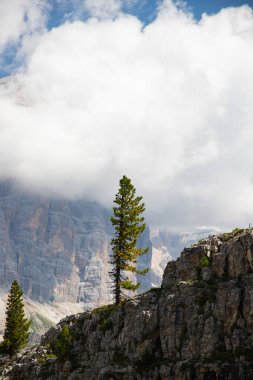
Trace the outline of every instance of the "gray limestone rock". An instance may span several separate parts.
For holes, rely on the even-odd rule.
[[[0,287],[7,291],[15,278],[19,281],[26,295],[36,301],[51,303],[65,301],[74,303],[79,302],[83,304],[85,308],[91,308],[101,304],[107,304],[111,299],[111,283],[109,275],[110,270],[109,257],[111,252],[110,243],[113,232],[110,220],[110,211],[95,202],[79,200],[71,201],[49,199],[20,192],[9,183],[3,181],[0,185]],[[152,249],[149,230],[147,227],[138,244],[143,247],[150,246],[149,253],[138,258],[138,267],[142,269],[151,266]],[[150,275],[148,274],[137,279],[141,284],[140,292],[147,290],[151,287]]]
[[[253,378],[253,332],[252,328],[253,304],[253,271],[251,265],[251,257],[253,253],[253,233],[248,230],[235,234],[211,237],[183,251],[181,257],[168,264],[164,274],[162,288],[155,289],[129,300],[119,306],[111,305],[66,318],[46,333],[37,349],[38,354],[32,349],[10,363],[6,362],[2,366],[2,379],[46,379],[50,380],[67,379],[85,379],[96,380],[100,379],[139,380],[169,379],[174,380],[227,380],[238,379],[249,380]],[[51,356],[63,325],[67,323],[71,336],[71,345],[70,354],[64,360]],[[43,365],[39,363],[38,356],[45,350]]]
[[[109,219],[109,212],[96,203],[92,202],[78,201],[73,202],[60,200],[50,200],[16,192],[8,183],[0,184],[0,284],[2,288],[8,288],[14,279],[18,279],[26,295],[31,298],[43,302],[63,301],[78,302],[84,302],[87,307],[109,302],[109,280],[108,276],[109,244],[112,232]]]

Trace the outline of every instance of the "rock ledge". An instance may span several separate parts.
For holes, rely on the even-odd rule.
[[[11,362],[3,361],[0,379],[20,379],[77,380],[81,379],[158,380],[222,380],[237,379],[248,380],[253,378],[253,234],[251,230],[235,230],[230,234],[211,236],[183,251],[180,258],[175,261],[169,262],[165,270],[161,288],[153,289],[142,295],[127,301],[119,307],[112,306],[104,307],[65,318],[55,327],[50,329],[42,339],[40,345],[29,350],[19,357],[13,358]],[[53,356],[51,348],[55,346],[64,323],[69,327],[71,338],[69,355],[63,359]]]

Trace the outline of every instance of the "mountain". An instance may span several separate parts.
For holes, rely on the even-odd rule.
[[[0,186],[0,286],[4,288],[9,287],[13,279],[18,279],[26,295],[32,299],[42,302],[53,302],[66,301],[74,303],[78,301],[85,303],[87,307],[109,302],[108,265],[109,243],[112,231],[109,220],[109,212],[95,202],[54,200],[25,194],[15,190],[9,184],[3,183]]]
[[[101,305],[110,303],[112,299],[109,272],[110,241],[114,233],[110,221],[110,211],[95,202],[82,200],[70,201],[59,199],[51,199],[26,193],[22,191],[9,182],[0,182],[0,289],[3,307],[0,312],[0,335],[3,331],[4,325],[4,308],[11,283],[15,278],[20,283],[26,297],[26,307],[27,313],[34,321],[32,339],[36,341],[37,334],[43,334],[51,323],[56,323],[66,315]],[[142,276],[138,276],[137,281],[141,282],[140,292],[146,291],[153,286],[160,286],[164,269],[168,261],[177,256],[184,246],[189,244],[208,234],[210,230],[185,233],[174,233],[164,230],[150,230],[148,226],[139,240],[139,246],[150,247],[148,255],[139,256],[138,265],[139,269],[150,268],[149,274]],[[53,311],[44,313],[45,309]],[[40,305],[48,305],[44,309]]]
[[[153,289],[118,306],[111,305],[65,318],[60,324],[50,329],[42,339],[40,344],[2,365],[2,379],[10,380],[14,379],[25,380],[89,379],[94,380],[102,379],[135,380],[167,379],[176,380],[225,380],[236,379],[249,380],[253,378],[253,338],[252,321],[253,299],[253,229],[243,230],[236,229],[233,232],[207,238],[184,250],[178,260],[167,263],[161,289]],[[68,327],[70,334],[69,340],[65,341],[65,354],[60,354],[57,350],[61,332],[64,325]]]
[[[56,311],[53,316],[51,322],[57,322],[65,315],[111,302],[111,283],[109,275],[110,267],[109,263],[110,249],[110,242],[113,232],[110,220],[110,211],[95,202],[81,200],[71,201],[47,198],[24,193],[7,182],[0,182],[0,288],[4,305],[12,280],[17,279],[23,290],[27,300],[27,313],[37,321],[34,325],[40,327],[38,332],[43,333],[48,326],[48,321],[43,328],[39,322],[36,314],[41,315],[40,321],[46,320],[43,311],[35,312],[38,308],[37,302],[54,307]],[[138,260],[139,269],[151,266],[152,249],[149,234],[149,228],[145,229],[138,244],[151,247],[149,253]],[[140,291],[145,291],[151,287],[150,274],[140,279],[142,283]],[[0,331],[4,329],[4,307],[0,313]],[[49,321],[53,314],[48,315]],[[58,314],[58,321],[54,316]]]

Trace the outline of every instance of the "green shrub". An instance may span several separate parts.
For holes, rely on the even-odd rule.
[[[105,317],[109,317],[109,316],[113,311],[118,309],[120,308],[122,304],[118,304],[114,303],[115,304],[104,305],[99,307],[92,310],[92,314],[95,315],[101,315]]]
[[[70,356],[71,348],[71,335],[69,329],[69,327],[65,324],[64,324],[55,344],[52,348],[53,354],[55,354],[58,358],[63,359],[64,359]]]
[[[196,283],[196,280],[194,279],[190,279],[185,282],[189,285],[192,285]]]
[[[222,238],[223,241],[226,242],[227,242],[234,237],[239,235],[243,233],[244,231],[244,229],[236,228],[234,229],[230,232],[223,233]]]
[[[202,267],[206,267],[210,266],[210,259],[206,256],[205,256],[201,258],[199,262],[200,266]]]
[[[56,355],[51,353],[46,353],[46,354],[42,356],[37,358],[37,362],[41,364],[44,364],[48,359],[52,359],[56,358]]]
[[[232,230],[232,232],[234,235],[238,235],[242,233],[243,231],[243,229],[237,228],[236,228]]]
[[[100,321],[99,326],[102,331],[105,331],[109,330],[112,326],[112,322],[111,321],[108,317],[105,317]]]

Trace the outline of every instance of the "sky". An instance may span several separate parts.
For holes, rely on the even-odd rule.
[[[53,197],[71,199],[83,198],[97,201],[110,208],[121,176],[128,175],[145,202],[147,222],[152,225],[179,229],[194,228],[198,226],[216,226],[222,229],[247,226],[253,222],[253,90],[253,22],[252,1],[203,1],[173,2],[169,0],[152,1],[140,0],[0,0],[0,78],[0,153],[0,180],[10,180],[27,191]]]

